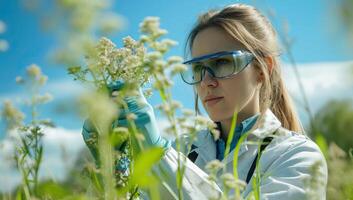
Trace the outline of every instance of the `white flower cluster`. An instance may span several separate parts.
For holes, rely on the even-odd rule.
[[[20,76],[16,76],[16,83],[20,84],[25,86],[27,90],[31,93],[31,98],[26,100],[25,102],[29,105],[35,105],[44,104],[50,102],[53,98],[53,97],[50,93],[40,94],[39,93],[39,89],[45,85],[48,79],[48,77],[42,73],[41,69],[38,65],[34,64],[32,64],[27,67],[26,72],[26,77],[24,78]]]
[[[221,173],[221,169],[225,170],[225,164],[222,162],[218,160],[211,160],[205,167],[205,168],[209,173],[209,177],[207,178],[211,181],[215,181],[216,182],[221,181],[223,185],[224,191],[225,192],[221,195],[227,199],[229,197],[233,197],[228,199],[239,199],[241,197],[237,196],[238,197],[229,196],[229,191],[233,189],[240,191],[244,190],[246,186],[245,182],[239,179],[236,179],[233,174],[225,172]]]
[[[220,177],[224,184],[227,188],[233,188],[231,189],[240,188],[238,189],[242,190],[246,187],[246,183],[244,181],[237,179],[239,180],[236,180],[233,174],[229,173],[225,173],[220,176],[222,177]]]
[[[143,64],[143,60],[145,56],[145,49],[142,44],[134,40],[130,37],[123,38],[124,44],[124,48],[116,48],[116,45],[112,41],[107,38],[103,37],[98,43],[94,51],[87,57],[88,69],[92,72],[94,77],[102,84],[106,84],[108,82],[113,82],[117,80],[122,80],[125,82],[133,82],[138,85],[142,85],[148,81],[148,74],[144,72]]]
[[[150,73],[156,74],[158,83],[155,84],[156,89],[159,89],[165,85],[166,88],[171,87],[172,83],[169,78],[165,78],[164,70],[171,68],[171,75],[173,76],[178,73],[186,69],[186,68],[182,63],[183,59],[178,56],[173,56],[169,57],[166,62],[163,60],[163,56],[169,49],[177,44],[175,40],[165,39],[159,40],[163,35],[168,34],[166,30],[160,28],[160,21],[158,17],[146,17],[144,21],[140,25],[140,32],[143,34],[140,38],[140,42],[146,44],[147,48],[151,50],[146,56],[145,61],[145,66],[147,67],[147,71]]]
[[[44,86],[47,81],[48,77],[42,74],[42,72],[39,66],[35,64],[31,64],[31,65],[27,67],[27,74],[29,78],[34,82],[32,83],[36,83],[40,86]]]
[[[115,44],[112,41],[105,37],[101,38],[96,46],[89,51],[86,57],[87,67],[69,67],[69,73],[74,75],[76,80],[86,81],[89,79],[85,76],[90,73],[92,77],[91,81],[99,88],[105,88],[110,83],[121,80],[130,85],[140,86],[146,83],[154,77],[153,89],[166,92],[167,89],[173,85],[171,79],[165,71],[170,70],[170,75],[174,76],[187,68],[182,63],[183,59],[178,56],[171,56],[165,61],[163,57],[169,48],[177,44],[175,41],[168,39],[161,39],[159,38],[168,32],[160,28],[159,18],[155,17],[146,17],[144,21],[140,25],[140,31],[143,34],[138,42],[129,36],[123,39],[123,47],[117,48]],[[137,87],[131,87],[132,90]]]
[[[11,130],[18,127],[22,125],[23,119],[24,121],[25,116],[23,113],[13,106],[12,102],[8,100],[7,100],[5,101],[4,101],[2,110],[1,111],[1,115],[0,115],[7,125],[7,129],[10,130]]]
[[[9,45],[7,41],[3,39],[0,39],[0,52],[4,52],[8,50],[7,49],[9,48]],[[2,21],[0,19],[0,34],[4,33],[6,30],[6,24]]]
[[[205,168],[209,173],[209,180],[214,181],[218,180],[217,179],[217,175],[218,171],[224,167],[225,165],[221,161],[217,160],[213,160],[206,164]]]

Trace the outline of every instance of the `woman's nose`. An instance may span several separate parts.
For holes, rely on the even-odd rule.
[[[204,70],[203,74],[203,78],[200,84],[202,88],[203,87],[217,87],[218,85],[218,80],[214,78],[211,74],[211,73],[206,70]]]

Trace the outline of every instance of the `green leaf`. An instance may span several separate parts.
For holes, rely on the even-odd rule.
[[[157,182],[156,178],[153,177],[150,172],[151,172],[153,165],[157,163],[161,158],[163,155],[164,151],[163,149],[158,147],[154,147],[146,150],[145,151],[140,153],[137,157],[134,164],[133,171],[131,179],[131,185],[133,185],[137,184],[143,187],[148,187]]]
[[[70,193],[69,189],[64,186],[66,185],[61,185],[52,181],[46,181],[44,182],[43,182],[39,185],[38,196],[43,198],[44,197],[50,197],[54,199],[60,199],[66,197],[70,195]]]
[[[328,153],[328,148],[326,140],[322,135],[322,133],[321,135],[320,133],[316,135],[316,142],[319,147],[323,153],[326,158]]]
[[[22,191],[20,188],[18,191],[17,189],[16,196],[16,200],[22,200]]]
[[[81,71],[81,66],[71,66],[73,67],[68,67],[67,72],[68,70],[68,74],[75,74]]]

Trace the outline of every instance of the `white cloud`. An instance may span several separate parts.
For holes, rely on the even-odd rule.
[[[42,164],[40,170],[40,178],[51,178],[55,180],[63,180],[66,175],[67,168],[72,166],[77,157],[80,150],[84,147],[84,143],[81,135],[79,130],[69,130],[62,128],[47,128],[43,130],[45,134],[43,140],[44,148],[44,152]],[[13,189],[20,181],[20,176],[13,164],[11,157],[13,154],[13,143],[8,137],[1,141],[2,145],[0,149],[0,181],[0,191],[9,191]],[[65,159],[63,156],[63,149],[66,153]]]
[[[56,99],[69,98],[75,97],[84,91],[84,86],[78,82],[71,79],[70,79],[64,78],[66,79],[59,79],[53,80],[49,79],[47,83],[42,89],[43,93],[47,93],[47,92],[53,95],[55,100]],[[26,93],[24,88],[20,86],[18,86],[18,90],[17,90],[7,93],[0,94],[0,102],[4,101],[5,99],[9,99],[13,101],[18,102],[22,99],[28,98],[28,94]]]
[[[50,82],[48,82],[48,85],[43,89],[53,94],[55,98],[59,98],[74,97],[78,95],[84,91],[84,86],[78,82],[71,79],[60,79]]]
[[[343,90],[350,89],[347,87],[352,85],[353,73],[352,68],[353,62],[342,62],[338,63],[323,63],[301,64],[297,66],[300,76],[302,82],[305,88],[305,92],[306,92],[309,98],[321,93],[324,91],[334,89]],[[283,68],[283,74],[288,87],[295,95],[299,94],[299,89],[296,77],[295,76],[293,68],[289,65],[285,64]]]
[[[298,69],[300,77],[302,83],[311,109],[314,113],[331,99],[353,98],[353,69],[352,71],[353,62],[326,62],[324,63],[318,63],[298,64]],[[285,83],[291,95],[295,100],[301,118],[305,124],[308,120],[307,115],[302,106],[303,98],[300,92],[299,86],[293,68],[288,64],[283,64],[282,71]]]

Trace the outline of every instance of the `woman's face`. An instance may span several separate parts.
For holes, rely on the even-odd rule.
[[[195,86],[200,99],[209,116],[213,121],[220,122],[231,119],[236,108],[238,112],[238,119],[249,117],[259,112],[259,96],[257,88],[259,83],[258,78],[258,73],[251,62],[244,70],[228,79],[215,79],[206,71],[203,80]],[[243,45],[237,41],[233,39],[225,32],[221,29],[215,27],[211,27],[205,29],[198,33],[194,40],[192,48],[192,57],[197,57],[213,53],[224,51],[229,51],[245,49]]]

